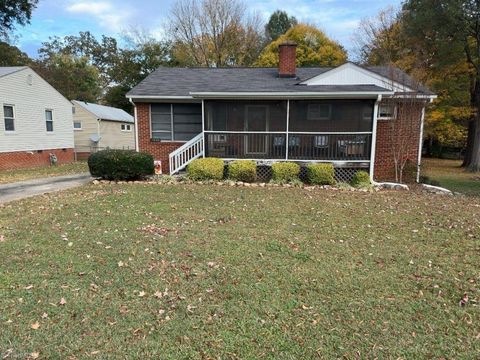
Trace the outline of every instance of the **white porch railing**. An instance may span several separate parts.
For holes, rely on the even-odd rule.
[[[171,153],[169,155],[169,167],[170,175],[173,175],[184,169],[190,162],[199,157],[203,156],[204,148],[204,134],[200,133],[189,141]]]

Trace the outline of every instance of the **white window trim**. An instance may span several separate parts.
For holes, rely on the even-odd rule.
[[[73,130],[76,131],[82,131],[83,129],[82,121],[77,121],[79,120],[75,121],[74,119],[73,124]],[[75,128],[75,123],[79,123],[80,124],[80,128]]]
[[[396,119],[397,115],[397,106],[394,104],[384,103],[380,103],[378,107],[378,115],[377,120],[392,120]],[[388,106],[393,107],[393,115],[391,116],[382,116],[380,115],[382,106]]]
[[[14,104],[8,104],[6,103],[2,105],[3,119],[3,128],[5,133],[8,134],[14,134],[16,131],[16,108]],[[7,117],[5,115],[3,107],[6,107],[12,107],[13,115],[14,130],[6,130],[5,125],[5,120]],[[11,119],[9,116],[8,118]]]
[[[121,131],[124,132],[130,132],[132,131],[132,127],[131,124],[121,124]]]
[[[54,119],[54,110],[50,108],[46,108],[44,112],[45,120],[45,130],[47,134],[51,134],[55,132]],[[47,127],[47,123],[50,122],[52,123],[52,131],[48,131]],[[50,120],[47,119],[47,112],[50,111],[52,116],[52,119]]]
[[[307,120],[312,121],[318,121],[331,120],[332,116],[332,104],[320,104],[310,103],[308,104],[307,105]],[[312,106],[319,106],[319,115],[318,117],[313,117],[311,113],[309,112],[311,111],[310,108]],[[320,114],[321,113],[320,108],[323,106],[328,106],[328,115],[327,117],[323,116],[323,118]]]

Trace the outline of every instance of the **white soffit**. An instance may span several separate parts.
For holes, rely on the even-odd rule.
[[[352,63],[346,63],[342,65],[302,82],[303,85],[375,85],[381,87],[397,92],[411,92],[413,89],[393,80],[390,79],[363,68]]]

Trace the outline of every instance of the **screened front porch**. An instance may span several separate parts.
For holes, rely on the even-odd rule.
[[[316,100],[248,101],[227,101],[213,100],[205,102],[205,156],[233,159],[312,161],[369,162],[370,158],[372,135],[374,100]]]

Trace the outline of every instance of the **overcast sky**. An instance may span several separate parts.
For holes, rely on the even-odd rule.
[[[111,36],[117,36],[130,27],[141,27],[148,30],[157,37],[162,37],[164,25],[171,5],[175,0],[102,0],[98,1],[84,0],[40,0],[38,7],[33,14],[31,24],[17,31],[18,39],[15,44],[31,56],[36,56],[36,51],[42,42],[55,35],[62,36],[76,34],[80,31],[88,30],[97,36],[103,34]],[[402,0],[253,0],[244,0],[249,11],[256,12],[266,20],[273,11],[281,9],[296,17],[299,21],[314,24],[326,32],[328,36],[338,41],[350,51],[352,47],[352,36],[362,18],[371,16],[390,5],[399,6]]]

